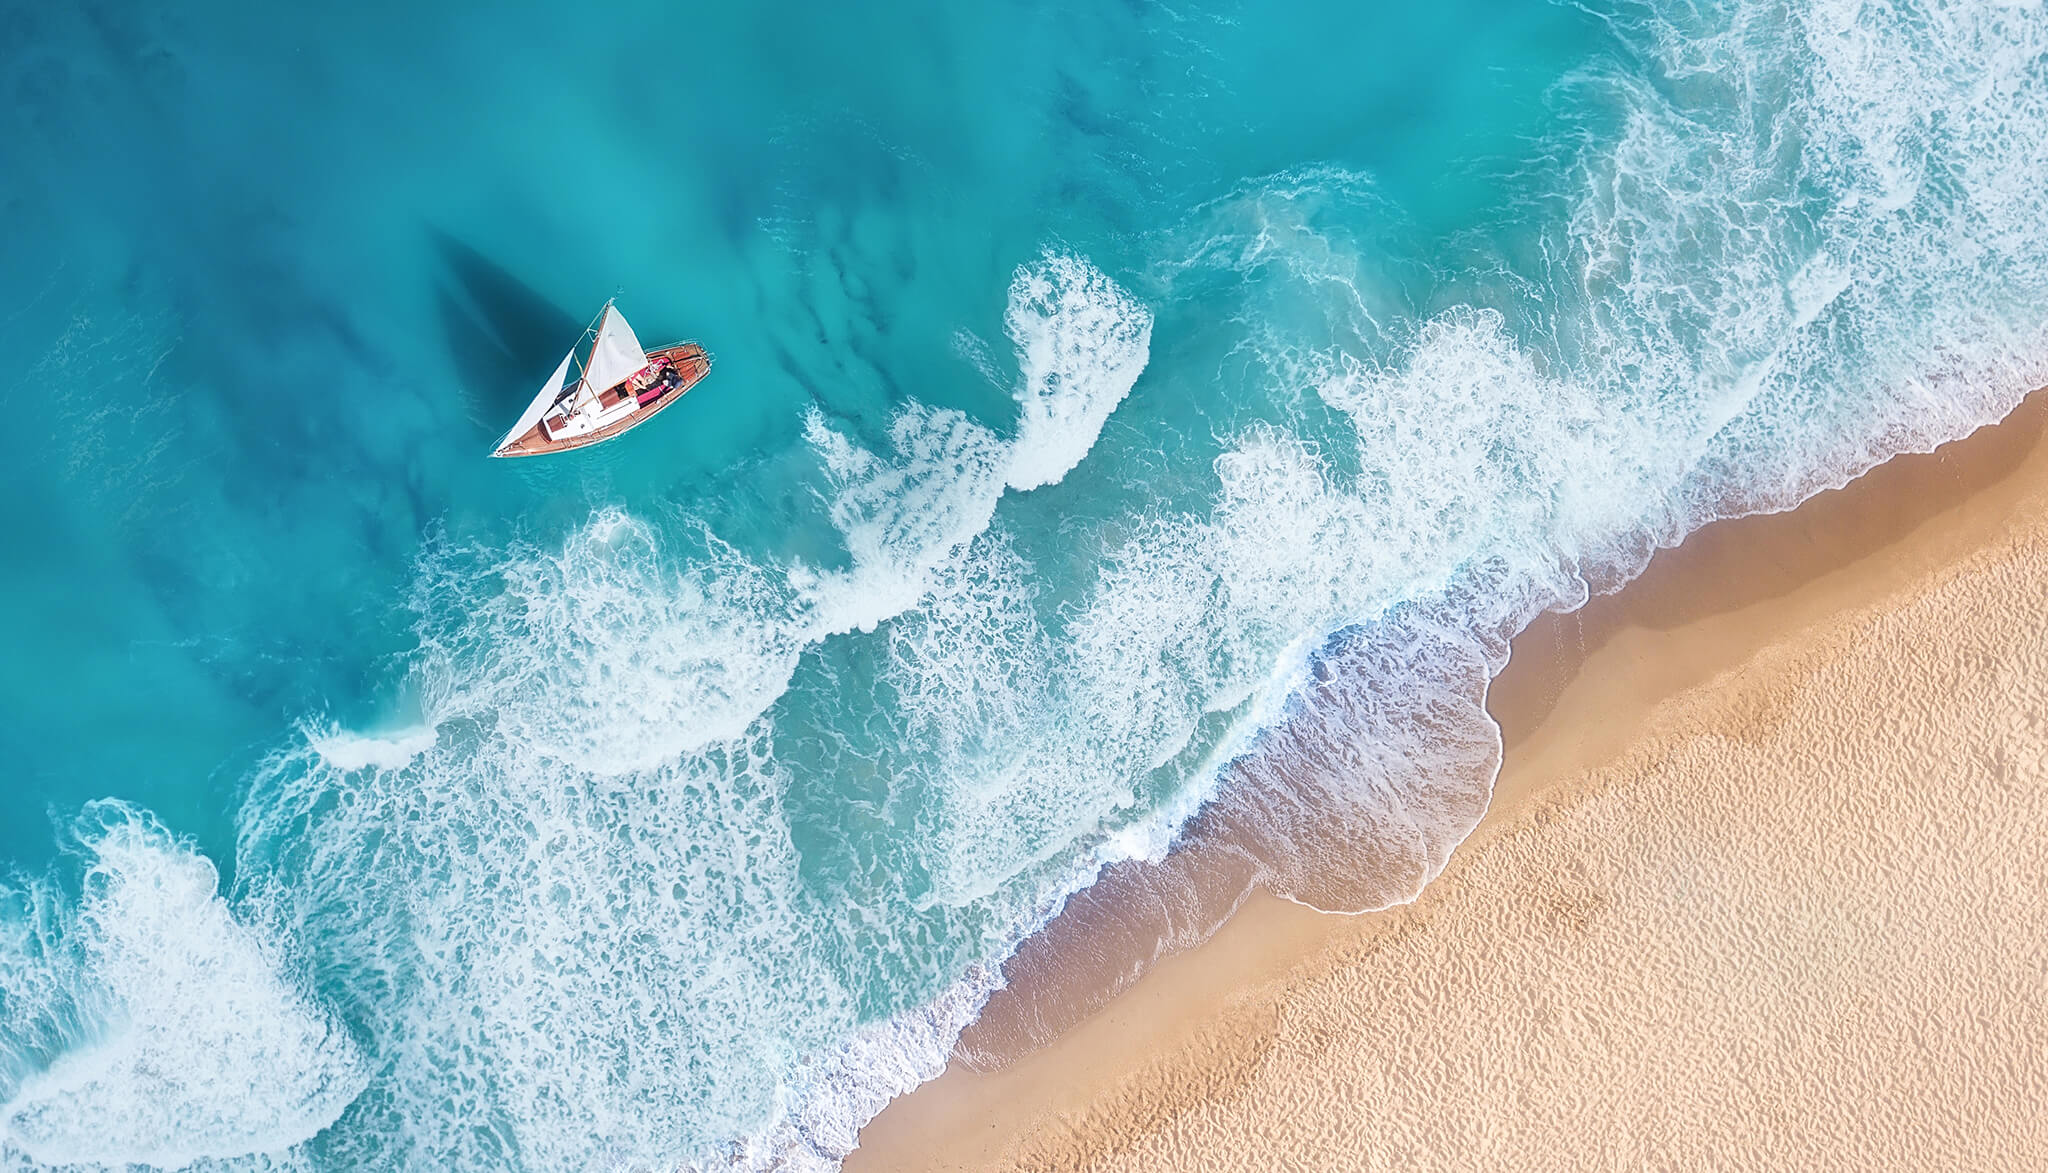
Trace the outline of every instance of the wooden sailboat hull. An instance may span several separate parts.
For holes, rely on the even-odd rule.
[[[494,452],[492,456],[505,458],[546,455],[586,447],[612,439],[646,422],[671,404],[680,399],[708,373],[711,363],[710,354],[696,342],[682,342],[645,351],[650,364],[667,358],[681,375],[678,384],[657,399],[641,404],[637,410],[606,426],[579,435],[552,437],[547,434],[545,418]],[[626,385],[601,393],[607,402]]]

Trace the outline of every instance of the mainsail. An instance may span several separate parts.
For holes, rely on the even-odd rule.
[[[631,327],[617,310],[607,303],[584,373],[584,392],[595,395],[607,390],[646,367],[649,361]]]

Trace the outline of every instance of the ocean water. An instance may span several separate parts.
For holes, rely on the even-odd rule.
[[[1018,941],[1112,861],[1159,857],[1194,813],[1229,830],[1251,879],[1324,908],[1362,908],[1413,895],[1483,811],[1500,745],[1480,703],[1521,624],[1627,580],[1652,552],[1713,517],[1776,508],[1997,418],[2048,376],[2048,16],[2039,2],[1456,0],[1417,6],[1244,4],[749,6],[365,5],[301,12],[201,0],[181,5],[0,3],[0,387],[17,439],[0,471],[10,505],[0,689],[0,1167],[831,1169],[886,1098],[934,1074]],[[489,462],[482,455],[603,300],[615,295],[646,341],[699,338],[717,365],[686,401],[616,444],[552,461]]]

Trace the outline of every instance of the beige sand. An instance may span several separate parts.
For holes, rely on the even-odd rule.
[[[2015,420],[1933,457],[1899,462],[1789,515],[1714,526],[1618,597],[1525,634],[1493,702],[1510,742],[1494,813],[1416,905],[1354,919],[1322,916],[1269,899],[1253,901],[1207,945],[1168,961],[1056,1043],[993,1074],[955,1068],[876,1118],[848,1169],[2048,1168],[2048,703],[2048,456],[2037,442],[2045,409],[2038,396]]]

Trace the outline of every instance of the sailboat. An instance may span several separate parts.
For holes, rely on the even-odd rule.
[[[680,398],[709,372],[711,355],[696,342],[681,342],[645,352],[626,318],[609,301],[491,454],[495,457],[533,456],[571,450],[607,441],[643,423]]]

